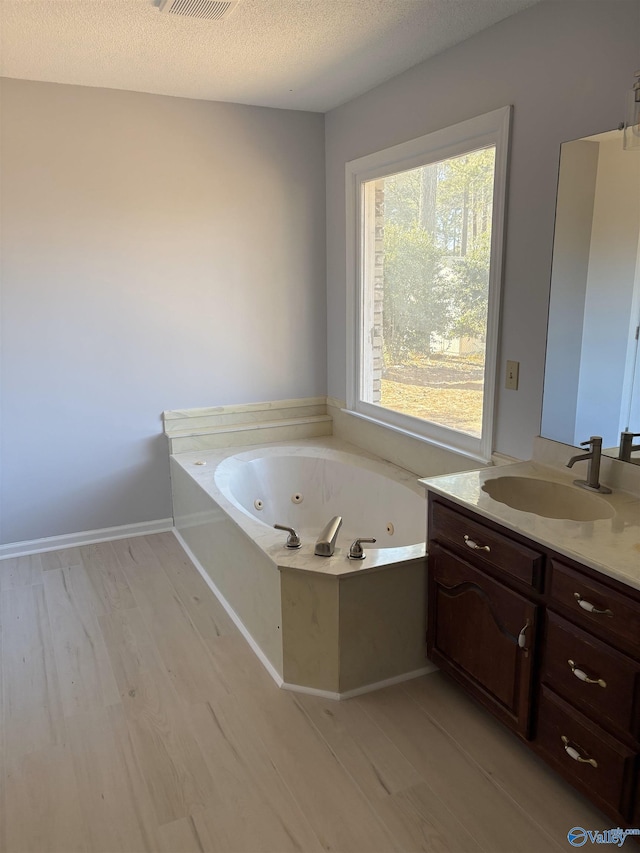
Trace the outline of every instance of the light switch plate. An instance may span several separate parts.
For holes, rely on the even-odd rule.
[[[506,363],[506,371],[505,388],[511,390],[518,390],[519,368],[519,362],[515,361],[508,361]]]

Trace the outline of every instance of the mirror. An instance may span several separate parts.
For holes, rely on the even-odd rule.
[[[553,255],[541,436],[574,446],[594,435],[602,435],[606,454],[616,456],[622,430],[640,433],[640,348],[638,339],[640,326],[640,153],[622,150],[622,131],[612,131],[562,144],[561,151]],[[631,461],[640,463],[640,451],[634,452]]]

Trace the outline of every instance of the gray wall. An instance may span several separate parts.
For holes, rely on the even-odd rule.
[[[9,80],[2,81],[2,256],[2,380],[0,544],[169,517],[168,461],[160,423],[161,410],[325,394],[327,341],[330,395],[345,397],[345,267],[344,162],[509,103],[515,104],[503,307],[501,377],[505,358],[521,361],[520,392],[499,392],[496,450],[526,458],[539,428],[559,143],[618,125],[626,93],[639,62],[640,0],[601,2],[563,0],[533,6],[325,116],[123,92]],[[326,131],[327,271],[325,291],[325,249],[323,123]]]
[[[553,0],[529,8],[327,114],[326,121],[327,191],[328,359],[329,395],[345,399],[345,225],[344,162],[508,104],[514,105],[503,300],[496,451],[529,459],[533,437],[540,431],[544,363],[558,162],[561,142],[616,127],[623,117],[626,93],[640,62],[640,2],[636,0],[609,2]],[[516,392],[503,390],[506,358],[520,362],[520,389]]]
[[[169,409],[320,395],[326,392],[324,143],[322,115],[6,79],[2,81],[2,268],[2,470],[1,542],[12,542],[170,517],[171,513],[167,447],[161,434],[161,411]]]

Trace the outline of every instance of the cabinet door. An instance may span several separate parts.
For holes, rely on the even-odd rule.
[[[533,659],[532,651],[536,632],[538,608],[535,604],[444,549],[431,544],[429,558],[429,588],[428,655],[437,664],[462,684],[506,724],[526,737],[529,733]]]

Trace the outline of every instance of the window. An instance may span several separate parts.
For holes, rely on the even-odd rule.
[[[485,460],[491,456],[503,231],[510,108],[507,107],[347,164],[348,328],[348,408],[355,413]]]

